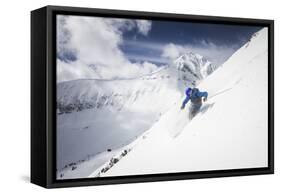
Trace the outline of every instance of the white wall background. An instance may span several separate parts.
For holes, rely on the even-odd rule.
[[[281,123],[278,118],[281,113],[281,106],[280,101],[276,100],[275,112],[276,116],[275,135],[275,157],[276,171],[275,175],[268,175],[241,177],[224,178],[193,180],[119,185],[92,187],[73,188],[54,190],[45,190],[35,185],[29,184],[30,159],[30,47],[30,11],[37,8],[47,5],[60,5],[118,9],[195,14],[241,17],[275,19],[275,99],[281,99],[281,91],[279,85],[281,78],[280,58],[279,54],[281,45],[280,37],[281,31],[281,17],[280,6],[276,0],[253,1],[237,0],[230,1],[220,0],[192,0],[194,1],[182,0],[163,1],[141,0],[137,1],[127,0],[120,1],[108,0],[97,1],[93,0],[70,1],[64,0],[59,1],[51,0],[28,0],[22,1],[8,0],[6,1],[1,1],[0,12],[0,22],[1,26],[0,31],[0,85],[1,91],[0,100],[0,170],[0,193],[7,193],[21,192],[32,193],[78,193],[147,193],[151,192],[164,193],[236,193],[280,193],[281,189],[280,183],[281,179],[280,168],[281,157],[279,148],[281,147],[280,131]]]

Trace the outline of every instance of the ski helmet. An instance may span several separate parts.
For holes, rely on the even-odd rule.
[[[191,94],[192,88],[188,88],[185,92],[187,96],[190,96]]]

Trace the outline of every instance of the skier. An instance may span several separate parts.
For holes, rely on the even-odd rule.
[[[189,118],[191,119],[197,114],[200,109],[202,105],[202,97],[204,102],[206,101],[208,97],[208,93],[206,92],[200,92],[198,88],[187,88],[185,94],[186,92],[186,97],[183,102],[181,108],[182,109],[184,109],[186,104],[187,104],[189,100],[191,101],[191,105],[190,109]]]

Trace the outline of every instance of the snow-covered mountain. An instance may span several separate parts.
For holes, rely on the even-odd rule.
[[[106,80],[104,79],[83,79],[58,83],[57,96],[57,106],[59,114],[68,113],[75,111],[80,111],[86,109],[107,107],[111,106],[120,111],[125,106],[130,107],[135,103],[138,98],[143,99],[143,94],[149,93],[148,96],[152,95],[161,95],[164,93],[159,93],[160,90],[174,87],[178,90],[182,91],[186,85],[192,85],[211,74],[215,69],[210,61],[209,61],[200,55],[191,52],[182,55],[171,64],[161,67],[156,71],[146,75],[131,79]],[[161,110],[162,105],[159,107],[153,107]],[[168,92],[164,95],[170,95]]]
[[[170,107],[151,128],[130,144],[125,146],[103,165],[89,176],[114,176],[178,172],[244,168],[263,167],[267,167],[267,109],[268,105],[267,92],[267,69],[268,61],[267,28],[264,28],[253,36],[251,40],[242,47],[235,53],[220,67],[211,75],[203,80],[198,86],[201,90],[205,90],[209,92],[209,97],[207,102],[202,108],[200,113],[190,121],[188,119],[188,109],[181,111],[180,107],[183,97],[178,97],[177,102]]]
[[[147,130],[153,128],[154,125],[161,120],[181,102],[184,95],[184,91],[187,86],[192,86],[196,85],[213,73],[216,68],[206,59],[198,54],[190,53],[186,53],[178,58],[173,63],[168,64],[149,74],[134,78],[109,80],[103,79],[83,79],[57,83],[57,177],[62,179],[73,178],[78,178],[90,176],[96,176],[99,168],[118,155],[119,156],[130,155],[131,145],[139,141],[141,135],[143,139]]]
[[[153,73],[132,79],[105,80],[103,79],[85,79],[63,82],[57,84],[57,104],[58,114],[62,114],[81,111],[85,109],[96,109],[109,108],[116,111],[120,111],[127,108],[131,109],[138,108],[136,107],[147,109],[142,111],[162,110],[166,107],[169,107],[169,101],[165,105],[154,102],[153,108],[146,103],[147,99],[165,98],[168,96],[172,96],[177,93],[180,86],[179,79],[178,81],[176,75],[172,75],[171,67],[165,66]],[[185,82],[185,84],[190,84],[189,82]]]
[[[181,78],[184,79],[190,79],[193,81],[195,81],[203,79],[209,75],[216,69],[214,65],[204,57],[198,54],[191,52],[184,54],[177,58],[174,62],[174,63],[179,71],[181,72]]]
[[[178,80],[176,67],[165,66],[150,74],[131,79],[106,80],[96,79],[87,79],[62,82],[57,84],[57,149],[57,156],[58,178],[76,178],[88,176],[97,168],[108,160],[121,148],[130,143],[152,126],[176,101],[182,96],[183,80]],[[187,80],[183,84],[191,84]],[[84,169],[87,164],[91,166]]]

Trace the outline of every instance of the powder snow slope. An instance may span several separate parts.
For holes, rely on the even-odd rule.
[[[57,88],[57,101],[58,107],[57,114],[57,172],[58,178],[77,178],[86,177],[108,160],[122,147],[130,143],[153,125],[156,121],[181,95],[176,78],[167,75],[167,69],[160,69],[159,71],[135,79],[113,80],[99,80],[93,79],[77,80],[59,83]],[[164,102],[158,99],[164,100]]]
[[[200,111],[190,122],[188,119],[188,107],[183,111],[179,109],[183,98],[178,98],[178,102],[171,108],[148,130],[144,136],[132,143],[130,152],[125,156],[121,158],[119,157],[117,162],[104,172],[99,174],[99,176],[114,176],[179,172],[245,168],[254,167],[267,167],[267,128],[268,124],[267,115],[268,100],[267,93],[268,76],[267,78],[268,53],[267,28],[265,28],[253,35],[250,41],[233,54],[226,62],[207,78],[202,81],[198,87],[209,92],[209,98]],[[96,175],[96,172],[91,175]]]
[[[147,130],[183,95],[182,92],[187,85],[192,85],[191,81],[181,79],[178,77],[179,71],[175,66],[170,65],[166,65],[153,72],[139,77],[128,79],[109,80],[101,79],[83,79],[57,83],[57,178],[61,179],[72,178],[81,178],[89,176],[95,170],[109,160],[122,148],[136,139]]]
[[[114,156],[115,152],[126,145],[132,142],[148,129],[175,103],[183,96],[183,92],[186,86],[194,84],[193,82],[199,79],[193,76],[186,70],[188,66],[196,67],[192,73],[200,78],[203,71],[211,65],[211,63],[198,54],[188,53],[181,56],[177,61],[182,60],[181,63],[175,63],[163,66],[151,73],[137,77],[122,79],[81,79],[57,83],[57,172],[58,178],[76,178],[88,176],[94,170]],[[207,71],[203,76],[207,76]]]

